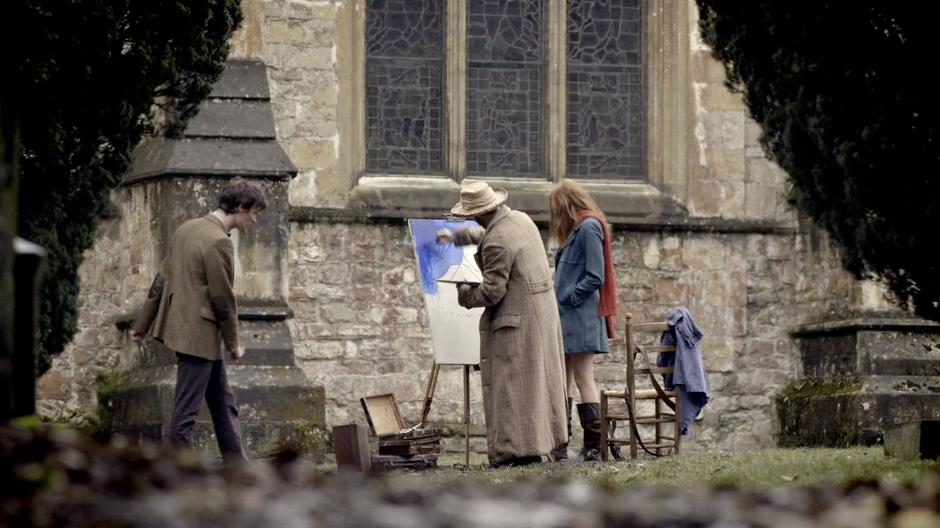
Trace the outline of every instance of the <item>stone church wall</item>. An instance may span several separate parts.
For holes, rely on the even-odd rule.
[[[134,366],[136,357],[126,335],[117,326],[142,303],[155,270],[148,263],[153,262],[156,244],[149,226],[150,220],[166,206],[140,189],[130,190],[121,188],[112,193],[112,202],[117,205],[115,216],[99,224],[95,246],[86,252],[79,273],[80,286],[78,331],[72,341],[61,355],[55,358],[51,368],[37,383],[37,412],[51,420],[85,424],[98,418],[98,390],[112,386],[122,372]]]
[[[845,295],[853,290],[853,282],[840,271],[836,253],[801,234],[757,234],[669,233],[622,231],[616,234],[614,251],[622,309],[643,322],[664,316],[674,305],[688,305],[705,335],[702,348],[712,387],[712,401],[697,432],[694,445],[734,449],[774,445],[773,397],[785,384],[799,376],[798,353],[787,333],[791,321],[800,321],[809,314],[843,310]],[[295,314],[292,325],[298,362],[312,380],[327,387],[327,417],[332,424],[363,420],[357,399],[365,395],[394,392],[407,422],[417,422],[432,356],[415,261],[406,227],[401,225],[311,223],[294,226],[291,242],[290,302]],[[462,415],[460,368],[443,371],[429,419],[456,425]],[[617,343],[612,353],[595,361],[599,385],[614,386],[623,376],[623,344]],[[472,422],[479,426],[483,420],[478,377],[474,376],[472,387]]]
[[[774,394],[800,374],[799,354],[787,330],[806,321],[850,309],[861,301],[860,285],[840,269],[838,253],[786,204],[785,174],[765,157],[758,143],[759,128],[748,119],[740,98],[723,87],[724,72],[692,32],[686,52],[690,119],[687,188],[672,189],[688,213],[688,222],[664,225],[625,222],[615,225],[614,251],[622,311],[632,312],[637,320],[657,320],[678,304],[689,307],[706,336],[702,344],[714,399],[694,433],[690,448],[740,449],[775,445]],[[340,157],[344,112],[339,95],[344,66],[339,40],[349,38],[344,2],[244,0],[245,24],[234,43],[234,57],[261,59],[266,63],[278,140],[299,171],[290,186],[291,220],[288,259],[288,303],[294,314],[290,324],[297,362],[311,381],[326,388],[327,424],[366,423],[357,398],[372,394],[394,392],[407,422],[416,423],[432,359],[429,332],[410,239],[403,220],[358,214],[318,215],[317,209],[344,210],[351,190],[342,183]],[[114,323],[131,311],[142,299],[153,270],[136,265],[151,247],[145,222],[170,204],[155,204],[123,188],[113,195],[121,214],[101,226],[97,243],[82,266],[81,320],[77,337],[39,383],[40,412],[51,419],[79,421],[95,415],[97,379],[128,368],[128,343]],[[443,369],[430,420],[457,426],[462,416],[462,383],[459,369]],[[611,354],[596,360],[598,384],[609,387],[622,377],[623,344],[618,342]],[[478,431],[483,422],[478,374],[472,376],[472,420]],[[689,28],[695,28],[694,2],[688,1]]]

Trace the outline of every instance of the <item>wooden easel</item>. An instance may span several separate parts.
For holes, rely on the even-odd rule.
[[[464,383],[464,414],[465,436],[465,464],[469,466],[470,444],[470,401],[469,397],[470,375],[470,371],[471,365],[463,365]],[[423,427],[429,413],[434,394],[441,365],[434,361],[432,367],[427,387],[425,393],[421,419],[418,425],[419,428]]]

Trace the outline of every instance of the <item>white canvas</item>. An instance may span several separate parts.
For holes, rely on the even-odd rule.
[[[483,308],[466,309],[457,304],[457,282],[480,282],[482,275],[473,257],[477,246],[458,247],[451,244],[436,244],[435,235],[440,228],[447,228],[453,231],[468,226],[478,227],[474,221],[457,222],[439,219],[410,219],[409,224],[416,255],[419,279],[421,283],[428,315],[435,361],[439,364],[474,365],[479,364],[479,320]]]

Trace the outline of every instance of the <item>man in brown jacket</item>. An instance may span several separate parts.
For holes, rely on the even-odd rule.
[[[130,335],[138,345],[148,330],[154,338],[176,353],[178,360],[174,410],[169,433],[171,443],[192,446],[192,431],[203,400],[207,401],[220,451],[225,459],[244,459],[237,405],[228,382],[223,356],[223,350],[236,362],[245,354],[238,341],[238,312],[233,288],[234,272],[234,248],[229,236],[230,229],[242,230],[256,222],[262,210],[266,208],[266,200],[259,187],[242,180],[233,180],[221,192],[217,209],[208,215],[185,222],[172,234],[161,272],[155,278],[140,313],[134,322]]]
[[[453,240],[456,245],[478,244],[476,259],[484,277],[479,285],[459,285],[457,302],[467,308],[486,307],[480,319],[481,355],[480,364],[489,459],[492,466],[523,465],[538,462],[555,447],[567,441],[567,418],[562,335],[550,268],[538,228],[526,214],[503,205],[507,195],[506,190],[492,188],[484,182],[474,182],[461,189],[460,201],[451,209],[454,216],[473,217],[484,229],[462,230],[454,234],[443,233],[439,241]]]

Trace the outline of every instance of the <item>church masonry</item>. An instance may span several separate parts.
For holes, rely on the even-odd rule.
[[[164,350],[135,350],[122,328],[145,294],[169,233],[183,220],[209,212],[216,191],[227,178],[241,176],[260,182],[273,201],[257,230],[238,240],[237,288],[250,360],[231,374],[248,430],[256,428],[256,454],[279,441],[309,434],[308,428],[366,421],[357,399],[370,394],[394,393],[407,422],[416,422],[433,354],[406,218],[440,216],[457,199],[458,181],[479,177],[468,173],[462,129],[467,124],[465,60],[447,60],[442,74],[447,91],[443,175],[375,173],[367,169],[366,1],[243,1],[245,23],[235,39],[229,68],[182,140],[153,139],[140,147],[134,170],[112,197],[119,213],[102,224],[97,243],[83,264],[80,330],[70,346],[38,382],[39,410],[46,418],[80,423],[99,415],[99,405],[108,407],[116,429],[153,436],[172,403],[172,361]],[[849,379],[855,408],[893,392],[902,381],[916,404],[906,418],[938,417],[932,386],[940,386],[936,326],[899,315],[875,285],[856,281],[840,268],[838,251],[786,202],[787,179],[758,146],[759,128],[749,120],[740,97],[724,88],[724,71],[698,39],[694,1],[647,0],[643,5],[646,45],[646,177],[626,181],[582,180],[612,219],[621,308],[640,320],[661,319],[674,305],[688,306],[706,335],[702,343],[713,397],[687,448],[745,449],[802,442],[793,431],[809,426],[791,410],[819,400],[821,391],[807,390],[817,377]],[[549,254],[555,248],[546,235],[547,195],[551,182],[565,173],[563,114],[551,110],[565,104],[565,71],[550,60],[545,70],[546,141],[543,178],[486,178],[509,189],[510,205],[540,220]],[[457,426],[463,411],[460,369],[443,370],[429,420]],[[454,0],[442,13],[452,31],[442,38],[449,59],[467,57],[465,0]],[[546,55],[564,56],[565,3],[545,0]],[[618,342],[610,355],[596,360],[598,384],[609,387],[622,377],[623,344]],[[842,426],[876,435],[883,421],[858,410]],[[476,431],[483,425],[478,376],[473,377],[471,409]],[[813,442],[833,443],[845,437],[822,434]],[[863,361],[857,358],[913,359],[917,361]],[[137,406],[135,398],[161,405]],[[897,336],[912,344],[895,347]]]

